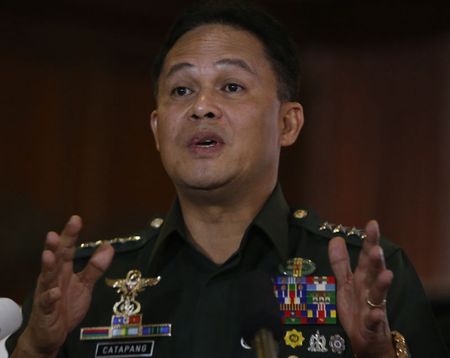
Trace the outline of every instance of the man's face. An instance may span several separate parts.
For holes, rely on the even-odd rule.
[[[267,59],[262,45],[256,37],[248,32],[224,25],[204,25],[186,33],[175,44],[166,57],[159,80],[158,107],[152,114],[151,125],[164,167],[178,190],[189,189],[212,190],[235,184],[246,187],[263,184],[268,181],[273,185],[277,176],[280,146],[285,145],[283,137],[283,118],[287,110],[277,97],[277,80],[271,65]]]

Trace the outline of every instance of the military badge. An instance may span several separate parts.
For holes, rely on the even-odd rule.
[[[287,276],[300,277],[310,275],[315,271],[316,267],[312,260],[296,257],[287,260],[286,265],[280,265],[279,269],[282,274]]]
[[[338,235],[345,236],[348,238],[352,236],[358,237],[359,239],[364,240],[367,236],[364,230],[358,229],[355,227],[350,228],[339,224],[338,225],[327,222],[325,222],[320,225],[319,230],[327,232]]]
[[[161,277],[153,278],[142,278],[141,272],[137,270],[132,270],[127,273],[126,278],[122,279],[106,279],[106,284],[111,287],[116,289],[120,296],[120,300],[113,305],[113,313],[110,326],[80,328],[80,340],[105,340],[127,338],[135,338],[165,336],[171,336],[171,324],[167,323],[157,324],[150,324],[144,325],[142,322],[141,305],[136,299],[138,293],[143,291],[147,287],[154,286],[159,283]],[[123,349],[115,347],[114,350]],[[107,349],[113,349],[108,346]],[[147,346],[146,349],[151,349]]]
[[[308,351],[313,352],[327,352],[328,350],[326,347],[326,339],[322,334],[321,336],[318,330],[317,330],[315,334],[311,335],[309,342],[309,344]]]
[[[333,353],[342,354],[345,350],[345,340],[340,335],[336,334],[336,335],[331,336],[329,342],[330,347]]]
[[[274,279],[274,292],[280,306],[280,313],[282,322],[287,325],[312,324],[336,324],[337,319],[336,310],[336,285],[334,276],[308,276],[304,277],[282,276],[276,276]]]
[[[292,330],[287,331],[284,337],[285,344],[290,347],[295,348],[298,346],[302,346],[305,338],[303,336],[302,332],[297,331],[296,329],[292,329]]]

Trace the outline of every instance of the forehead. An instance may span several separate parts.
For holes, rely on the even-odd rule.
[[[250,32],[227,25],[217,24],[200,25],[181,36],[168,53],[163,64],[162,74],[167,73],[171,67],[179,63],[192,63],[200,66],[219,61],[225,58],[232,58],[241,59],[255,69],[262,68],[271,68],[262,43],[257,37]]]

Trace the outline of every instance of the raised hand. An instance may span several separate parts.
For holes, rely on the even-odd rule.
[[[344,238],[334,237],[329,244],[329,256],[331,265],[337,280],[337,307],[339,318],[345,331],[350,339],[353,351],[356,357],[372,358],[395,357],[391,339],[390,329],[386,311],[386,296],[393,277],[392,271],[386,269],[383,252],[379,244],[379,229],[376,221],[370,221],[366,226],[366,237],[359,257],[358,264],[354,272],[351,271],[349,257]]]
[[[56,232],[48,232],[45,244],[45,248],[42,254],[42,265],[35,292],[32,310],[27,326],[19,339],[17,346],[11,357],[31,356],[36,357],[55,357],[63,344],[69,332],[76,327],[86,314],[91,301],[92,291],[95,283],[109,266],[114,254],[114,249],[108,244],[101,245],[95,252],[84,269],[78,273],[73,273],[73,260],[76,249],[75,245],[82,226],[81,218],[77,216],[72,216],[59,236]]]

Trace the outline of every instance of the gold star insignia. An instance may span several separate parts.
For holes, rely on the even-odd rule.
[[[340,225],[338,225],[333,229],[333,233],[340,233],[345,234],[347,232],[348,228],[344,226],[339,224]]]
[[[331,224],[327,222],[324,222],[319,228],[320,231],[329,230],[331,231],[333,228],[334,224]]]
[[[296,329],[292,329],[292,330],[286,332],[284,339],[286,345],[291,347],[294,348],[298,346],[302,346],[305,338],[303,337],[302,332],[297,331]]]

